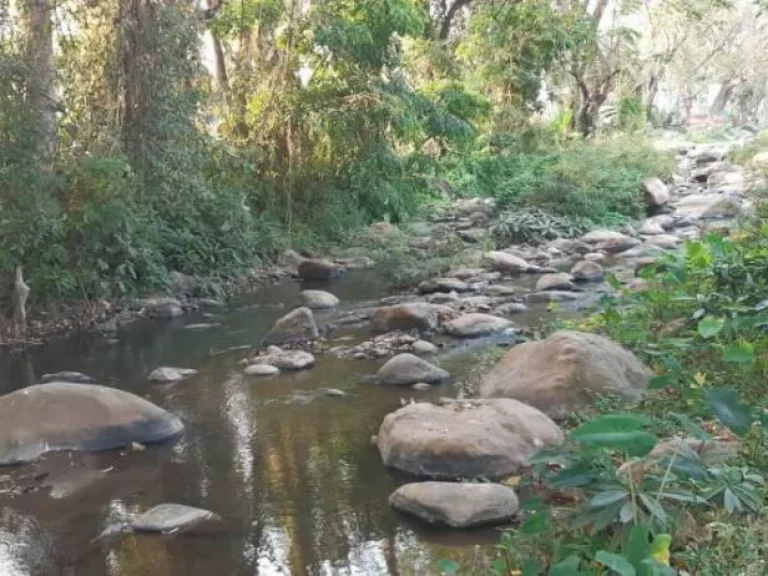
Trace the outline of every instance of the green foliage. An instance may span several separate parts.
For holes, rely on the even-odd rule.
[[[522,208],[501,214],[498,222],[491,227],[491,232],[494,236],[499,246],[508,246],[512,244],[527,243],[538,243],[559,238],[571,238],[583,235],[589,230],[591,224],[587,221],[574,219],[563,216],[556,216],[542,210],[534,208]]]

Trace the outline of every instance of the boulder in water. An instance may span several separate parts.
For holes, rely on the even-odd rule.
[[[573,282],[574,278],[569,273],[552,273],[541,276],[538,280],[535,287],[536,291],[557,290],[574,290],[575,288]]]
[[[497,479],[520,473],[529,466],[529,459],[541,449],[558,446],[563,440],[562,432],[554,422],[539,410],[515,400],[495,399],[491,400],[454,401],[440,406],[428,403],[409,404],[385,416],[377,437],[377,444],[385,465],[418,477],[442,479],[454,479],[478,477]]]
[[[191,530],[206,522],[221,521],[220,517],[213,512],[203,509],[172,503],[166,503],[154,507],[132,520],[130,526],[133,530],[145,532],[176,533]]]
[[[464,483],[431,481],[406,484],[397,489],[389,498],[390,505],[399,510],[415,516],[430,524],[446,525],[455,528],[469,528],[482,525],[496,524],[510,520],[519,512],[519,503],[516,493],[512,488],[500,484],[482,483]]]
[[[191,376],[195,375],[198,371],[194,369],[179,368],[173,367],[159,367],[152,371],[147,377],[150,381],[166,383],[179,381]]]
[[[259,377],[263,377],[274,376],[280,373],[280,369],[277,367],[269,364],[263,363],[253,364],[246,367],[244,371],[244,375],[249,376]]]
[[[305,290],[301,292],[301,296],[304,306],[310,309],[327,309],[336,307],[339,303],[339,299],[334,295],[328,292],[320,290]]]
[[[96,381],[89,376],[83,373],[74,371],[63,371],[55,373],[44,374],[41,379],[41,383],[58,382],[87,383],[93,383]]]
[[[391,359],[382,366],[378,372],[377,377],[380,383],[387,385],[400,386],[408,386],[419,382],[434,383],[446,380],[451,376],[448,372],[410,353],[402,353]]]
[[[327,281],[337,276],[340,272],[340,268],[329,260],[317,259],[305,259],[300,262],[297,269],[299,277],[303,280],[310,281]]]
[[[280,345],[288,343],[297,343],[319,339],[320,334],[312,312],[309,308],[301,307],[290,312],[278,320],[268,334],[264,337],[263,342],[266,345]]]
[[[602,280],[604,276],[604,271],[601,265],[595,261],[591,260],[583,260],[583,261],[576,263],[571,270],[571,274],[576,281],[587,282],[594,282]]]
[[[512,322],[504,318],[482,313],[471,313],[464,314],[446,323],[445,330],[450,335],[461,338],[472,338],[501,333],[513,326]]]
[[[507,252],[499,251],[492,251],[484,254],[483,259],[491,268],[502,273],[513,274],[538,270],[539,268],[530,264],[523,259]]]
[[[144,399],[124,391],[99,385],[58,382],[53,382],[28,387],[0,397],[0,465],[31,461],[49,451],[70,450],[97,451],[124,447],[134,442],[143,444],[156,443],[178,435],[183,431],[183,424],[177,417]]]
[[[408,330],[431,331],[438,327],[438,315],[435,307],[427,303],[405,303],[380,308],[375,311],[371,318],[372,328],[375,333],[382,333],[397,330],[410,331]]]

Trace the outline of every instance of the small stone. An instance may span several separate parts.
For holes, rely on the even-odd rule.
[[[245,367],[244,373],[246,376],[263,377],[273,376],[280,373],[280,369],[275,366],[268,364],[253,364]]]
[[[412,385],[411,388],[416,391],[422,391],[431,390],[432,386],[431,385],[424,382],[419,382]]]
[[[344,397],[348,394],[342,390],[334,388],[326,388],[321,390],[323,394],[328,397]]]
[[[540,277],[535,288],[537,291],[556,290],[572,290],[575,288],[571,274],[565,273],[556,273],[552,274],[546,274]]]
[[[158,382],[174,382],[182,380],[190,376],[196,375],[198,371],[194,369],[179,368],[171,367],[159,367],[152,371],[148,376],[148,380]]]
[[[145,450],[146,446],[145,445],[138,442],[132,442],[130,445],[130,450],[136,452],[140,452]]]
[[[380,368],[377,375],[378,379],[382,384],[398,386],[407,386],[419,382],[435,383],[445,381],[451,376],[448,372],[412,354],[406,353],[398,355],[391,359]]]
[[[423,340],[418,340],[412,344],[413,352],[419,355],[427,355],[434,354],[438,351],[438,347],[430,342]]]

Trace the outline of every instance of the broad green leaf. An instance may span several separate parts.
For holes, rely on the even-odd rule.
[[[648,419],[639,415],[627,414],[606,414],[592,419],[584,423],[571,434],[572,439],[586,445],[599,447],[625,450],[634,455],[646,455],[655,445],[657,439],[652,435],[639,429],[649,423]]]
[[[652,517],[650,518],[656,518],[662,525],[666,525],[668,521],[667,515],[661,504],[653,498],[640,492],[639,497]]]
[[[634,507],[631,501],[627,501],[622,507],[619,513],[619,519],[623,524],[627,524],[631,522],[634,518]]]
[[[602,550],[595,555],[595,560],[609,568],[621,576],[636,576],[636,569],[631,565],[627,559],[622,556]]]
[[[442,559],[437,562],[437,566],[442,573],[450,575],[453,574],[457,574],[460,568],[460,564],[454,561]]]
[[[550,485],[557,487],[578,487],[585,486],[591,483],[594,476],[594,472],[589,466],[582,464],[561,470],[549,480]]]
[[[629,536],[626,549],[626,555],[631,564],[638,565],[643,559],[647,557],[650,552],[650,545],[648,539],[649,530],[644,524],[637,524],[631,529]]]
[[[601,508],[608,505],[616,503],[629,497],[629,491],[621,489],[623,490],[610,490],[598,493],[586,504],[589,508],[594,509]]]
[[[736,390],[729,388],[711,388],[705,391],[705,396],[710,407],[713,411],[720,422],[738,435],[742,436],[746,435],[752,424],[753,420],[751,411],[749,407],[742,403]]]
[[[697,424],[687,415],[678,413],[672,413],[671,415],[681,426],[687,433],[700,440],[708,441],[711,440],[711,436]]]
[[[697,331],[702,338],[708,339],[714,337],[722,331],[725,325],[725,319],[709,316],[708,316],[699,321]]]
[[[744,343],[731,347],[725,350],[724,359],[726,362],[742,364],[752,364],[754,360],[754,351],[752,345],[748,343]]]
[[[544,512],[537,512],[525,521],[521,527],[521,531],[522,533],[531,535],[543,533],[549,528],[549,515]]]
[[[526,559],[524,564],[522,568],[522,576],[539,576],[542,574],[543,568],[541,561],[536,557]]]
[[[677,576],[677,571],[669,566],[661,563],[653,558],[647,558],[641,561],[640,566],[645,569],[642,573],[646,576]]]
[[[573,576],[579,574],[579,569],[581,562],[581,558],[576,555],[572,555],[561,561],[556,564],[551,566],[548,572],[548,576]]]
[[[728,513],[732,514],[736,511],[740,511],[741,507],[738,497],[732,492],[730,488],[725,488],[724,495],[724,505]]]
[[[652,377],[648,384],[648,388],[652,390],[657,390],[667,388],[671,386],[676,382],[676,378],[670,374],[663,374]]]

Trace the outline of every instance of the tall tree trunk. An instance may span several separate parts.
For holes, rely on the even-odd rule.
[[[710,114],[714,116],[722,114],[726,107],[732,95],[737,83],[734,79],[729,79],[721,85],[721,86],[710,109]]]
[[[45,168],[52,172],[57,145],[57,128],[56,121],[57,101],[55,89],[55,78],[52,17],[53,5],[51,0],[25,0],[22,7],[25,58],[30,70],[30,102],[38,120]]]
[[[440,28],[439,37],[442,40],[447,39],[450,33],[452,23],[460,9],[470,4],[471,0],[454,0],[452,5],[446,11]]]
[[[218,92],[225,96],[228,91],[228,79],[224,52],[221,42],[212,31],[210,32],[212,40],[214,64],[214,76],[216,88]]]

